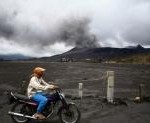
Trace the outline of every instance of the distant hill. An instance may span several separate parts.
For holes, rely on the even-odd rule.
[[[38,59],[38,60],[54,62],[67,62],[71,61],[76,62],[84,61],[89,62],[122,62],[131,63],[131,61],[139,62],[137,60],[133,60],[138,58],[139,60],[143,58],[148,59],[144,62],[148,62],[150,63],[149,59],[150,55],[150,48],[145,48],[140,45],[130,47],[132,46],[130,46],[125,48],[114,48],[110,47],[92,48],[74,48],[69,51],[62,54],[57,55],[50,57],[45,57]]]
[[[19,54],[10,54],[6,55],[0,55],[0,61],[6,61],[19,60],[24,60],[31,59],[31,57],[26,56]]]

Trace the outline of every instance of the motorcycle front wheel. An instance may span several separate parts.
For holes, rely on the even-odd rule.
[[[11,111],[17,113],[22,114],[26,114],[27,116],[29,108],[24,104],[22,103],[15,103],[12,108]],[[11,115],[12,120],[17,123],[27,123],[30,119],[23,117],[19,116]]]
[[[66,108],[61,108],[60,112],[59,113],[59,117],[62,123],[77,123],[80,119],[81,115],[79,110],[75,104],[68,104],[68,107]]]

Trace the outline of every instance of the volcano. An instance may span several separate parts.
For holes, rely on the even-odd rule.
[[[108,47],[92,48],[80,48],[76,47],[62,54],[57,55],[50,57],[44,57],[39,59],[42,60],[47,61],[60,62],[70,62],[68,61],[77,62],[84,61],[101,62],[110,61],[116,59],[126,58],[130,56],[141,55],[150,54],[150,48],[145,48],[140,45],[136,45],[138,46],[131,47],[131,46],[123,48],[116,48]]]

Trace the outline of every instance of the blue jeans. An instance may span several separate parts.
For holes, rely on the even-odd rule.
[[[41,113],[44,109],[48,101],[48,99],[45,94],[41,92],[37,92],[34,96],[33,95],[31,99],[37,102],[38,103],[37,112],[37,113]]]

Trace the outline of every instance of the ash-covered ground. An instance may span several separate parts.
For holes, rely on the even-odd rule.
[[[1,62],[0,65],[0,120],[6,123],[10,123],[12,122],[10,118],[7,113],[11,106],[7,104],[7,99],[5,94],[7,90],[21,91],[20,90],[23,81],[29,81],[32,73],[32,69],[37,66],[40,66],[46,68],[46,73],[44,77],[46,81],[53,81],[57,83],[61,87],[64,92],[66,96],[68,101],[72,101],[75,102],[81,111],[82,115],[80,123],[121,123],[119,122],[126,123],[150,123],[150,102],[135,103],[131,100],[138,96],[139,88],[140,83],[145,84],[145,95],[150,97],[150,65],[130,64],[111,64],[89,63],[64,63],[28,62]],[[106,95],[106,90],[107,80],[106,75],[107,71],[115,71],[115,94],[114,92],[115,97],[123,100],[127,105],[124,104],[120,105],[112,105],[104,103],[103,99]],[[83,83],[83,100],[76,100],[74,97],[78,96],[78,85],[79,81]],[[60,123],[58,117],[53,116],[50,120],[42,122],[46,123],[50,122],[53,123]],[[30,121],[35,123],[37,121]],[[70,95],[72,96],[70,99]]]

